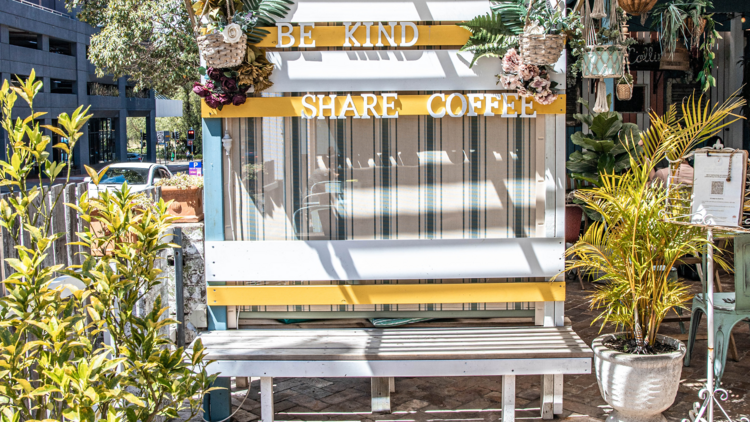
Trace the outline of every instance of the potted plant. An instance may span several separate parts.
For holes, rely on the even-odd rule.
[[[618,81],[616,89],[617,99],[621,101],[627,101],[632,98],[633,90],[633,82],[634,80],[632,74],[626,72]]]
[[[202,221],[204,216],[203,207],[203,178],[199,176],[190,176],[183,173],[179,173],[170,178],[164,178],[157,181],[154,185],[162,187],[161,196],[165,202],[172,201],[169,205],[168,210],[169,214],[180,218],[178,222],[183,223],[198,222]]]
[[[650,174],[656,164],[667,156],[673,162],[728,125],[738,120],[731,110],[743,105],[745,100],[733,98],[705,113],[697,104],[693,95],[682,107],[684,117],[676,120],[676,106],[672,105],[664,117],[651,114],[651,128],[641,136],[642,150],[638,153],[633,146],[629,152],[630,170],[622,175],[606,172],[600,175],[601,186],[575,192],[576,198],[602,215],[602,221],[593,223],[579,241],[566,252],[578,259],[568,261],[568,270],[577,268],[597,272],[606,283],[590,296],[592,309],[602,311],[595,320],[605,325],[613,325],[620,331],[598,337],[592,343],[596,373],[602,397],[616,410],[607,419],[622,421],[663,421],[661,413],[671,405],[677,393],[685,348],[681,342],[658,333],[662,321],[670,310],[684,307],[690,297],[688,285],[669,276],[672,268],[685,256],[698,256],[708,242],[703,228],[675,223],[689,221],[689,217],[666,206],[671,193],[661,184],[650,183]],[[634,137],[626,141],[634,145],[640,141]],[[716,261],[724,265],[719,252]]]

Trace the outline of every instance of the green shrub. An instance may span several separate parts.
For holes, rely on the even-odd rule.
[[[100,198],[90,199],[84,194],[77,204],[70,204],[86,222],[97,222],[104,230],[104,235],[86,227],[78,236],[84,251],[80,255],[82,264],[68,267],[43,265],[54,241],[65,235],[51,230],[51,211],[61,199],[59,195],[48,202],[43,200],[49,191],[49,187],[27,184],[28,177],[48,177],[51,184],[69,181],[71,152],[91,114],[79,107],[71,116],[64,113],[58,117],[59,127],[43,127],[66,138],[71,143],[53,145],[68,153],[68,162],[51,162],[46,148],[50,141],[35,120],[45,113],[34,113],[33,99],[43,86],[33,72],[19,87],[10,87],[6,80],[0,89],[1,123],[8,134],[7,161],[0,161],[0,184],[9,188],[13,195],[0,202],[0,225],[8,231],[18,255],[17,259],[6,259],[15,272],[2,281],[9,293],[0,299],[0,398],[0,417],[3,422],[26,420],[113,421],[154,421],[158,417],[175,418],[178,411],[188,409],[193,416],[199,412],[202,398],[215,378],[206,374],[203,348],[199,341],[189,353],[177,347],[161,332],[176,321],[164,318],[161,298],[156,298],[151,309],[135,312],[145,294],[161,282],[162,274],[157,264],[161,252],[174,246],[163,241],[172,218],[166,214],[167,205],[162,201],[150,208],[136,210],[132,201],[135,196],[125,184],[120,190],[100,193]],[[49,282],[63,274],[80,279],[86,287],[67,295],[62,288],[48,289]],[[10,119],[17,98],[25,100],[32,111],[26,119]],[[98,182],[100,174],[86,167],[94,182]],[[91,250],[110,251],[105,256],[95,256]],[[106,333],[111,340],[102,344],[101,337]]]

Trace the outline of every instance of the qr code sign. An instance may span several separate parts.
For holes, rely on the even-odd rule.
[[[723,195],[724,191],[724,182],[722,181],[712,181],[711,184],[711,194],[714,195]]]

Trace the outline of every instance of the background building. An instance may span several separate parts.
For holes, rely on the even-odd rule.
[[[147,146],[144,150],[144,160],[155,161],[155,119],[157,115],[157,99],[152,91],[136,91],[126,78],[96,77],[94,66],[87,60],[87,51],[91,34],[96,30],[89,25],[79,21],[65,9],[65,2],[58,0],[39,0],[32,2],[21,0],[0,0],[0,78],[15,80],[14,74],[26,78],[34,68],[37,77],[44,82],[43,91],[36,98],[35,111],[47,112],[42,119],[44,124],[56,124],[57,116],[63,112],[72,113],[79,105],[90,106],[94,116],[89,122],[75,148],[74,161],[76,168],[80,170],[83,164],[91,165],[116,161],[126,161],[127,157],[127,137],[126,122],[128,117],[146,117]],[[62,141],[58,136],[53,135],[53,144]],[[28,109],[21,108],[21,114],[28,114]],[[3,145],[7,138],[2,132]],[[56,159],[61,152],[55,149]],[[4,145],[0,154],[6,154]]]

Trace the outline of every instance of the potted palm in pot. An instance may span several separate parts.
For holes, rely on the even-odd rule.
[[[168,213],[179,218],[178,223],[200,222],[204,218],[202,197],[203,189],[203,178],[200,176],[190,176],[183,173],[179,173],[170,178],[163,178],[153,184],[162,187],[161,196],[165,202],[172,201],[169,205],[168,209]]]
[[[616,410],[607,418],[611,421],[663,421],[661,413],[673,403],[679,384],[685,346],[678,340],[659,334],[661,323],[670,310],[683,307],[691,297],[686,284],[669,276],[672,268],[684,257],[699,255],[708,242],[702,228],[677,223],[690,217],[670,214],[668,203],[671,194],[663,184],[651,183],[649,175],[657,163],[667,156],[672,161],[677,161],[702,142],[736,120],[724,123],[725,118],[737,117],[731,111],[745,102],[734,98],[710,110],[696,106],[696,99],[692,97],[682,108],[685,117],[677,119],[674,104],[663,118],[652,114],[651,128],[641,136],[642,150],[629,149],[630,170],[623,174],[605,173],[600,175],[601,183],[590,189],[577,191],[574,196],[586,206],[601,215],[602,221],[594,222],[583,236],[566,253],[577,258],[568,262],[567,270],[579,268],[602,275],[599,280],[607,282],[590,296],[592,308],[601,312],[594,322],[619,327],[619,332],[599,336],[593,342],[595,369],[602,397]],[[640,140],[632,137],[628,142],[634,145]],[[717,263],[724,265],[718,255]]]

